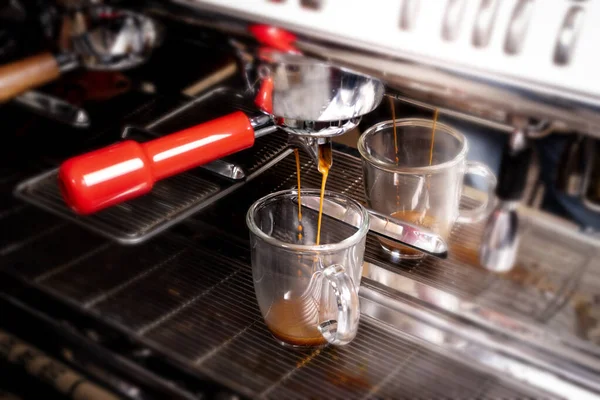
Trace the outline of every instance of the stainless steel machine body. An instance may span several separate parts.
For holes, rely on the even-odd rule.
[[[362,320],[357,340],[344,349],[327,348],[299,354],[274,343],[260,316],[253,294],[247,233],[242,218],[252,201],[266,193],[296,186],[296,161],[279,134],[265,135],[251,153],[246,153],[247,180],[208,185],[210,180],[201,170],[165,182],[165,189],[135,203],[112,210],[87,222],[71,216],[69,223],[24,205],[4,212],[0,220],[17,233],[1,249],[0,273],[10,274],[100,320],[146,347],[150,355],[173,360],[180,368],[201,374],[253,398],[331,397],[336,398],[541,398],[596,399],[600,393],[600,247],[599,242],[548,214],[513,202],[510,211],[519,213],[520,245],[513,269],[500,275],[482,267],[478,255],[486,224],[455,225],[449,244],[449,257],[398,262],[387,258],[373,234],[368,236],[360,291]],[[600,138],[600,81],[592,79],[596,64],[589,51],[598,28],[591,22],[600,11],[597,1],[536,2],[531,0],[481,1],[440,0],[434,3],[421,0],[352,2],[250,0],[235,2],[211,0],[174,0],[178,7],[148,6],[144,12],[201,29],[218,30],[237,40],[253,41],[247,29],[248,23],[268,23],[281,26],[298,35],[294,45],[306,54],[373,76],[385,83],[388,96],[507,132],[526,132],[530,141],[556,130]],[[359,158],[336,149],[328,188],[365,202]],[[20,185],[20,197],[46,209],[61,209],[56,215],[66,216],[51,173]],[[119,242],[137,242],[138,224],[161,225],[165,213],[155,213],[158,205],[170,210],[182,225],[135,246],[120,246],[71,222],[102,232],[108,226]],[[306,187],[320,187],[321,180],[312,157],[301,156],[302,183]],[[32,261],[35,248],[44,244],[54,250],[42,264]],[[479,191],[466,191],[462,206],[475,207],[481,200]],[[173,195],[182,184],[190,193],[173,206]],[[146,220],[123,218],[136,210],[148,211]],[[33,235],[24,221],[40,219]],[[181,119],[187,105],[175,112]],[[98,333],[84,331],[92,339]]]

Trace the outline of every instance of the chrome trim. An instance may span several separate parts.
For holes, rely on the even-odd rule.
[[[600,98],[593,98],[555,88],[497,75],[488,75],[478,71],[468,71],[460,69],[452,69],[448,66],[436,66],[416,60],[409,60],[409,54],[402,58],[392,56],[384,57],[337,46],[303,42],[299,42],[298,47],[316,57],[322,57],[331,62],[347,66],[383,79],[387,86],[387,94],[396,97],[452,111],[458,118],[471,117],[473,122],[488,121],[494,124],[514,126],[513,121],[518,118],[546,121],[554,132],[568,133],[574,131],[600,138]]]
[[[456,39],[460,31],[462,24],[462,19],[464,15],[465,7],[465,0],[449,0],[446,8],[443,21],[442,34],[443,39],[448,41],[452,41]]]
[[[403,0],[402,5],[400,16],[400,22],[399,26],[404,30],[408,31],[413,29],[415,27],[420,5],[420,0]]]
[[[566,65],[570,62],[584,19],[584,9],[580,6],[572,6],[566,14],[557,39],[554,54],[554,62],[558,65]]]
[[[369,215],[369,231],[373,232],[385,238],[400,244],[406,245],[410,247],[434,256],[440,258],[446,258],[448,254],[448,246],[442,237],[426,228],[411,224],[388,216],[368,208],[365,208]],[[328,202],[323,202],[323,214],[328,216],[341,222],[358,228],[355,221],[348,219],[348,215],[344,214],[340,214],[340,210],[334,203]],[[320,204],[318,197],[302,197],[302,206],[312,210],[318,212]]]
[[[368,315],[405,333],[423,340],[427,343],[435,346],[448,356],[477,364],[479,368],[494,372],[499,379],[508,377],[519,381],[525,385],[530,385],[569,399],[597,399],[600,388],[596,375],[590,374],[580,368],[566,371],[555,365],[552,358],[538,354],[528,348],[489,331],[483,331],[478,327],[430,310],[423,306],[399,294],[395,295],[380,287],[363,274],[363,278],[360,290],[361,304],[361,313]]]
[[[504,49],[507,54],[514,55],[519,54],[525,41],[528,27],[533,14],[534,0],[520,0],[514,7],[509,26],[505,39]]]
[[[482,0],[475,19],[475,25],[473,29],[472,42],[475,47],[486,47],[490,41],[491,35],[497,14],[499,0]]]
[[[212,172],[230,179],[236,180],[245,179],[246,175],[243,169],[237,165],[229,162],[219,159],[207,164],[203,165],[202,168]]]

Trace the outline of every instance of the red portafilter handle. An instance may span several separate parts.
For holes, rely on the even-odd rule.
[[[151,190],[155,182],[250,147],[254,144],[254,132],[249,119],[244,113],[238,111],[220,118],[144,143],[128,140],[69,159],[61,165],[58,177],[61,190],[65,201],[76,213],[86,215],[145,194]]]
[[[295,35],[283,29],[274,26],[259,24],[249,25],[248,29],[258,42],[264,46],[276,49],[280,51],[299,54],[301,53],[294,44],[297,39]]]

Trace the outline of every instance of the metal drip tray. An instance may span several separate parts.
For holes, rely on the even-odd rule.
[[[41,289],[80,308],[126,332],[157,353],[254,398],[332,397],[337,398],[557,398],[545,390],[561,393],[562,386],[552,387],[558,376],[567,376],[572,359],[553,358],[558,373],[539,372],[537,362],[508,363],[507,354],[529,353],[513,343],[502,329],[504,321],[524,330],[544,327],[549,331],[585,275],[594,267],[595,247],[570,235],[528,221],[518,267],[511,275],[496,275],[479,268],[474,261],[481,225],[457,226],[452,236],[449,260],[428,257],[419,262],[394,263],[383,256],[374,237],[368,239],[361,299],[362,316],[358,336],[348,347],[301,351],[284,348],[272,338],[262,320],[254,294],[248,239],[244,218],[249,205],[264,194],[297,185],[294,155],[289,155],[232,194],[214,203],[176,228],[137,246],[121,246],[101,238],[61,247],[60,253],[41,262],[30,255],[45,244],[60,246],[61,238],[76,238],[85,233],[80,227],[53,218],[43,232],[50,232],[6,250],[0,268],[24,278]],[[358,158],[336,151],[327,188],[363,200],[362,174]],[[450,329],[451,325],[433,325],[427,319],[441,312],[445,318],[497,315],[498,320],[486,320],[487,328]],[[319,187],[321,178],[309,158],[302,157],[302,184],[306,187]],[[482,333],[497,330],[505,348],[498,349],[481,342]],[[562,335],[558,347],[580,340],[568,326],[561,331],[546,333]],[[600,364],[592,345],[587,355],[590,375]],[[600,294],[600,288],[589,281],[587,290]],[[12,216],[14,225],[27,214],[19,212]],[[523,386],[515,377],[539,387]],[[518,376],[533,367],[532,375]],[[465,198],[466,207],[475,200]],[[421,315],[417,310],[430,309]]]
[[[427,344],[369,316],[368,310],[364,310],[357,338],[348,346],[341,348],[331,347],[313,350],[297,350],[284,347],[277,343],[266,328],[255,300],[247,246],[207,232],[183,239],[169,234],[135,247],[100,244],[97,249],[75,258],[70,262],[47,269],[33,280],[45,290],[77,304],[103,319],[129,332],[155,351],[173,358],[246,395],[256,398],[302,398],[313,397],[356,398],[469,398],[494,399],[499,394],[514,398],[554,398],[549,394],[508,381],[493,373],[469,365]]]

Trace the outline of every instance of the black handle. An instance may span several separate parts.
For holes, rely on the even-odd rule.
[[[586,184],[584,196],[584,203],[587,207],[597,211],[600,207],[600,140],[589,138],[585,141],[586,155],[586,176],[585,180]]]
[[[499,200],[509,201],[521,199],[525,190],[530,162],[533,154],[533,150],[526,136],[520,132],[515,132],[504,150],[500,168],[496,193]]]
[[[573,135],[567,144],[561,156],[560,161],[556,169],[557,173],[555,184],[557,190],[570,196],[577,196],[581,195],[582,189],[582,185],[585,172],[585,148],[583,136]]]

